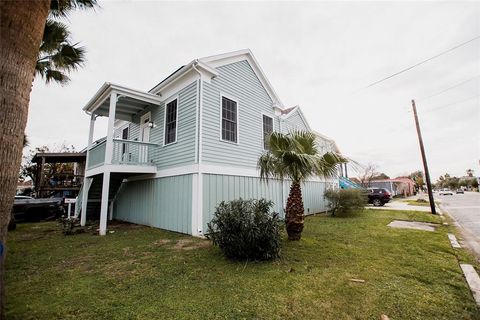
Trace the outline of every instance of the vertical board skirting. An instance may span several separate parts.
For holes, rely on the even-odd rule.
[[[124,182],[124,186],[118,195],[115,203],[114,218],[120,220],[159,228],[188,234],[192,234],[192,175],[182,175],[178,176],[136,181]]]
[[[258,199],[263,198],[273,201],[274,205],[273,210],[279,213],[282,218],[284,218],[284,213],[283,209],[287,200],[290,186],[289,181],[282,182],[278,180],[271,180],[267,183],[262,181],[257,177],[233,176],[229,175],[203,174],[203,224],[204,232],[206,232],[207,224],[212,218],[216,207],[221,201],[229,201],[240,198],[247,199]],[[326,203],[324,198],[324,194],[327,184],[326,182],[316,182],[310,181],[302,184],[302,191],[305,211],[305,215],[326,211]]]

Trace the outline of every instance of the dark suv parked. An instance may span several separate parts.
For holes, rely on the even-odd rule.
[[[368,203],[372,204],[375,206],[382,206],[386,203],[387,203],[391,200],[391,196],[390,192],[386,189],[382,188],[369,188],[367,189],[368,195]]]

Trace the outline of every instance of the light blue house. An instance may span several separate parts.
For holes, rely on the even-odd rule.
[[[202,237],[219,201],[240,198],[267,198],[274,202],[276,211],[282,215],[290,186],[288,181],[261,182],[256,167],[258,157],[265,150],[264,136],[273,131],[287,132],[293,129],[312,130],[299,107],[285,108],[249,49],[194,60],[173,73],[148,92],[144,92],[109,83],[105,83],[83,109],[91,116],[86,174],[81,197],[81,224],[85,225],[87,213],[91,210],[100,209],[100,234],[105,235],[107,228],[107,220],[116,219],[161,228]],[[323,194],[326,187],[339,184],[337,180],[324,180],[316,179],[305,183],[302,189],[306,214],[325,211]],[[108,117],[107,137],[97,144],[93,142],[95,119],[100,116]],[[319,146],[325,151],[337,150],[334,141],[317,133]]]

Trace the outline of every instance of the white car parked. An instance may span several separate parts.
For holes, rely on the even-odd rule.
[[[452,195],[453,197],[453,192],[447,188],[445,188],[439,191],[439,195]]]

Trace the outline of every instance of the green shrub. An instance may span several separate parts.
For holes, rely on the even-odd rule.
[[[81,226],[80,228],[79,219],[77,218],[67,218],[66,216],[62,215],[58,220],[59,223],[61,228],[62,233],[66,236],[67,235],[72,235],[85,232],[85,231]]]
[[[279,257],[281,245],[280,228],[280,223],[278,213],[271,213],[273,203],[264,199],[256,200],[245,200],[241,199],[228,202],[222,201],[216,208],[213,219],[208,223],[207,238],[212,240],[214,245],[217,245],[226,256],[231,259],[246,260],[267,260]]]
[[[350,213],[354,211],[362,210],[366,206],[368,202],[368,197],[364,189],[328,189],[324,195],[325,199],[329,202],[328,205],[329,210],[333,215]]]
[[[428,203],[428,201],[422,198],[418,198],[416,201],[416,202],[423,203]]]

